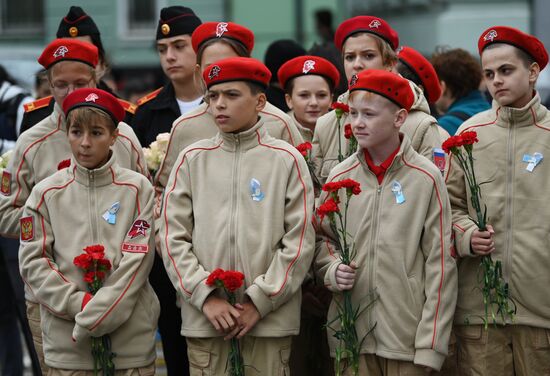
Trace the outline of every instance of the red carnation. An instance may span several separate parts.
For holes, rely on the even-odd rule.
[[[84,250],[87,254],[91,256],[94,260],[99,260],[104,258],[104,247],[101,245],[93,245],[91,246],[87,246]]]
[[[472,145],[477,142],[478,142],[477,133],[474,131],[466,131],[461,134],[460,137],[462,141],[462,145]]]
[[[211,272],[206,281],[206,284],[209,286],[214,286],[216,285],[216,281],[220,279],[221,276],[224,272],[224,270],[220,268],[218,268]]]
[[[330,198],[327,200],[317,208],[317,213],[319,216],[321,221],[323,220],[326,215],[330,215],[334,213],[339,212],[339,208],[337,202],[332,198]]]
[[[95,272],[93,271],[90,271],[86,272],[83,278],[84,282],[89,283],[87,284],[92,284],[94,282]]]
[[[452,136],[445,141],[442,145],[442,149],[448,154],[450,154],[453,150],[455,148],[462,146],[462,141],[463,143],[461,136],[455,136]]]
[[[344,113],[349,113],[349,106],[346,104],[339,102],[334,102],[331,104],[331,108],[337,111],[340,111]]]
[[[344,137],[347,139],[351,139],[349,138],[353,137],[353,133],[352,131],[351,124],[346,124],[344,127]]]
[[[347,179],[340,181],[341,188],[345,188],[349,191],[348,192],[354,195],[358,195],[361,192],[360,183],[351,179]]]
[[[336,192],[343,187],[340,181],[336,181],[338,182],[329,182],[324,184],[322,188],[323,191],[330,192]]]
[[[97,260],[98,266],[99,268],[106,271],[111,270],[112,266],[110,261],[107,259],[99,259]]]
[[[226,271],[222,276],[222,278],[221,278],[225,288],[231,293],[235,291],[241,287],[243,285],[244,277],[243,273],[236,271]]]
[[[57,170],[59,170],[70,167],[71,161],[70,159],[65,159],[58,163]]]
[[[90,268],[92,264],[92,258],[90,255],[86,254],[82,254],[74,258],[73,263],[78,267],[82,269],[86,270]]]
[[[309,142],[304,142],[296,147],[297,150],[305,157],[307,157],[308,151],[312,149],[312,144]]]

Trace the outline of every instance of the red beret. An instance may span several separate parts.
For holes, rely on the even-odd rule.
[[[220,60],[206,68],[202,74],[208,88],[216,84],[232,81],[247,81],[256,83],[265,88],[269,85],[271,74],[268,68],[260,61],[252,58],[242,57],[233,57]]]
[[[421,81],[427,98],[429,103],[434,103],[441,97],[441,88],[438,76],[433,66],[422,54],[410,47],[404,46],[398,49],[398,59],[416,74]]]
[[[228,22],[206,22],[196,28],[192,35],[192,45],[195,53],[197,53],[201,44],[211,39],[220,38],[225,38],[232,39],[242,44],[249,53],[253,50],[254,44],[254,33],[249,29],[236,23]]]
[[[352,35],[361,32],[371,33],[376,35],[384,40],[395,50],[399,44],[399,38],[397,32],[391,28],[387,22],[380,18],[372,16],[356,16],[341,23],[335,33],[334,42],[336,46],[339,50],[342,50],[345,40]]]
[[[414,101],[414,95],[408,80],[394,73],[383,70],[373,70],[369,69],[352,76],[349,83],[349,89],[350,93],[357,90],[363,90],[372,92],[383,96],[396,104],[400,107],[409,111]]]
[[[512,27],[504,26],[494,26],[484,31],[479,38],[478,43],[478,49],[480,56],[485,47],[493,43],[503,43],[512,45],[522,50],[532,57],[538,64],[541,70],[548,64],[548,54],[542,42],[537,38]]]
[[[75,39],[54,39],[44,50],[38,59],[38,61],[45,69],[49,69],[52,65],[65,60],[82,62],[95,68],[98,63],[98,51],[97,47],[90,43]]]
[[[124,119],[125,111],[118,99],[108,92],[95,88],[84,88],[75,90],[68,95],[63,102],[63,110],[66,116],[68,115],[71,110],[81,107],[95,107],[107,113],[112,119],[115,124],[116,125]]]
[[[322,57],[314,56],[305,56],[299,56],[288,61],[281,66],[278,71],[278,77],[281,87],[285,88],[288,81],[298,76],[308,75],[319,75],[329,80],[332,91],[339,84],[340,75],[338,69],[330,62]]]

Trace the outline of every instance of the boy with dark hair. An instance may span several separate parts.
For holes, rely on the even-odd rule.
[[[315,266],[319,277],[334,294],[328,317],[331,326],[338,330],[337,307],[342,304],[342,290],[350,290],[354,307],[361,312],[354,324],[360,341],[365,337],[360,350],[359,373],[378,376],[425,375],[427,371],[440,369],[446,356],[456,300],[456,266],[450,251],[451,227],[451,211],[443,179],[436,166],[412,149],[410,140],[400,130],[414,101],[414,96],[407,80],[391,72],[376,70],[368,70],[358,74],[349,87],[350,121],[359,145],[358,151],[333,169],[327,181],[332,182],[351,179],[359,183],[362,193],[352,196],[347,207],[347,230],[356,250],[356,255],[350,266],[343,264],[339,256],[338,234],[334,232],[328,218],[321,220],[318,232]],[[336,355],[337,340],[328,330],[332,356]],[[366,298],[373,290],[376,297],[371,308],[363,309],[370,303]],[[321,204],[329,198],[330,193],[324,192],[320,198]],[[346,202],[345,189],[340,196],[340,202]]]
[[[460,258],[459,269],[458,303],[455,318],[455,329],[460,345],[458,364],[462,375],[544,375],[550,368],[550,296],[547,289],[550,284],[550,254],[548,250],[550,227],[550,212],[547,198],[550,193],[550,165],[543,160],[550,152],[550,112],[542,104],[535,85],[540,72],[548,64],[548,56],[545,46],[538,38],[511,27],[494,25],[479,36],[478,44],[483,74],[487,88],[494,99],[492,108],[474,116],[461,125],[457,132],[475,131],[479,141],[472,147],[476,180],[480,183],[480,194],[487,209],[488,226],[486,231],[480,231],[472,219],[476,216],[469,199],[470,194],[464,173],[453,156],[449,169],[447,184],[453,211],[453,226],[457,254]],[[507,284],[510,297],[517,312],[503,323],[497,316],[497,324],[483,328],[484,304],[479,282],[480,257],[489,254],[502,264],[502,277]]]
[[[191,374],[199,374],[207,370],[214,375],[225,374],[229,343],[223,339],[240,338],[244,364],[265,376],[289,374],[288,365],[292,335],[298,334],[300,318],[300,287],[312,260],[314,235],[311,219],[313,204],[313,190],[305,160],[293,146],[269,136],[259,115],[266,102],[265,90],[271,75],[268,69],[256,59],[237,57],[219,60],[204,70],[203,76],[208,89],[206,98],[220,132],[214,138],[197,142],[181,152],[170,175],[163,201],[160,229],[162,253],[166,269],[178,293],[182,309],[182,334],[187,337]],[[232,269],[244,272],[244,291],[238,292],[239,305],[231,306],[220,291],[205,284],[208,274],[217,268]]]

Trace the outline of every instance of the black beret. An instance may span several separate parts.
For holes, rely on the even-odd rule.
[[[100,32],[92,18],[87,14],[84,11],[80,6],[71,6],[68,13],[61,21],[56,34],[57,38],[64,38],[82,36],[100,35]]]
[[[161,10],[160,17],[157,28],[156,40],[187,34],[191,35],[196,28],[203,22],[199,19],[191,9],[183,6],[172,6],[170,7],[166,7]]]

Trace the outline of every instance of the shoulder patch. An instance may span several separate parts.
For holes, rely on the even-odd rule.
[[[118,101],[127,113],[135,114],[137,107],[136,105],[132,103],[122,99],[118,99]]]
[[[8,196],[10,195],[11,191],[11,173],[7,171],[4,169],[2,173],[0,191],[3,195]]]
[[[163,88],[164,87],[161,87],[152,92],[137,100],[137,105],[138,107],[148,102],[156,97]]]
[[[139,236],[147,237],[147,231],[150,227],[149,223],[148,222],[144,220],[138,219],[133,224],[127,235],[130,239],[133,239]]]
[[[27,112],[31,112],[38,109],[46,107],[49,105],[51,100],[53,100],[53,96],[49,96],[47,97],[41,98],[32,102],[24,104],[24,111]]]
[[[136,244],[125,242],[122,245],[121,249],[123,252],[140,253],[147,253],[149,249],[148,245],[146,244]]]
[[[20,220],[20,240],[23,241],[29,241],[33,239],[34,237],[34,217],[30,216],[26,216],[28,217],[22,217]]]

